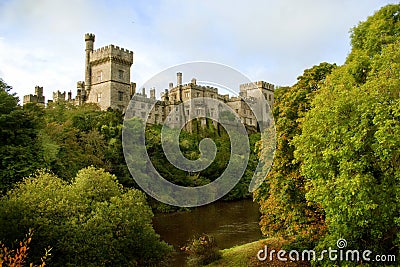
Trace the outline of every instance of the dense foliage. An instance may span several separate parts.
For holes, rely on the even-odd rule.
[[[152,220],[152,211],[146,203],[145,195],[137,189],[124,189],[116,180],[115,176],[93,167],[89,167],[78,172],[72,182],[68,183],[50,173],[40,172],[35,176],[25,180],[0,200],[0,239],[9,242],[21,238],[21,233],[25,233],[32,229],[36,232],[31,244],[30,256],[32,261],[40,261],[39,255],[43,255],[44,248],[50,246],[52,249],[51,266],[146,266],[160,262],[171,249],[168,245],[160,241],[151,224]]]
[[[179,141],[180,150],[185,157],[189,159],[194,160],[200,156],[199,147],[200,141],[205,138],[209,138],[213,140],[217,149],[216,157],[210,166],[200,172],[188,173],[177,168],[169,162],[164,153],[161,143],[161,126],[155,126],[149,127],[146,131],[146,147],[153,165],[160,174],[167,179],[175,184],[189,187],[205,185],[213,181],[222,175],[231,159],[231,142],[229,136],[221,126],[215,127],[209,120],[205,128],[200,128],[192,133],[181,131]],[[255,151],[255,143],[260,140],[260,133],[254,133],[249,135],[250,153],[248,165],[243,176],[239,182],[229,193],[224,199],[229,200],[239,199],[251,197],[248,188],[259,159]]]
[[[38,140],[38,133],[41,125],[40,118],[36,115],[42,111],[36,111],[34,107],[28,105],[26,109],[22,109],[18,104],[18,99],[15,95],[10,93],[11,87],[0,79],[0,194],[12,187],[12,185],[21,180],[28,175],[32,173],[37,169],[43,167],[42,149]]]
[[[295,147],[292,143],[293,138],[301,134],[302,130],[302,121],[304,116],[311,107],[311,102],[325,80],[325,77],[337,66],[327,63],[323,63],[310,69],[305,70],[303,75],[298,77],[298,81],[293,87],[281,87],[275,91],[275,101],[273,113],[277,135],[277,146],[273,166],[261,188],[256,192],[255,197],[259,202],[262,215],[260,223],[263,234],[269,236],[280,236],[287,238],[314,240],[318,238],[324,231],[324,218],[318,205],[308,205],[305,196],[306,190],[305,183],[306,179],[300,172],[300,164],[294,161],[294,154]]]
[[[171,250],[166,244],[159,241],[151,226],[152,212],[142,193],[135,189],[127,189],[137,187],[126,166],[122,145],[122,135],[123,113],[114,110],[100,111],[96,105],[75,106],[65,102],[55,103],[47,107],[35,104],[18,105],[18,98],[9,91],[13,89],[1,80],[0,101],[0,156],[0,188],[2,197],[0,201],[0,241],[4,242],[6,248],[18,245],[13,243],[17,239],[21,240],[30,229],[34,229],[35,237],[30,244],[29,259],[24,253],[24,261],[39,264],[46,248],[52,247],[50,263],[53,266],[121,266],[150,265],[159,261]],[[216,160],[204,171],[197,173],[187,173],[170,165],[162,152],[160,140],[161,126],[147,126],[146,133],[146,141],[147,149],[153,163],[161,174],[174,183],[187,186],[196,186],[206,184],[218,177],[226,167],[230,157],[230,144],[229,137],[222,128],[208,124],[206,128],[200,128],[194,133],[180,132],[180,146],[183,153],[189,160],[199,157],[198,143],[206,137],[214,140],[218,149]],[[258,160],[255,153],[252,153],[244,177],[225,199],[239,199],[251,196],[248,187]],[[164,211],[176,210],[150,198],[150,203],[153,209]],[[252,150],[259,139],[259,134],[254,134],[249,137]],[[132,159],[140,163],[142,158]],[[147,174],[144,168],[143,176]]]
[[[122,146],[122,133],[123,113],[113,110],[101,111],[94,105],[75,106],[67,103],[58,103],[46,108],[33,104],[27,104],[22,108],[17,105],[18,99],[4,90],[1,95],[6,109],[0,116],[0,125],[2,137],[5,141],[1,143],[0,152],[5,155],[2,161],[3,167],[0,172],[0,189],[3,189],[3,193],[23,178],[34,173],[37,169],[46,168],[65,181],[71,181],[79,170],[88,166],[93,166],[104,169],[117,176],[119,182],[128,187],[135,187],[135,182],[131,177],[125,162]],[[169,163],[164,154],[161,145],[161,125],[147,126],[146,131],[146,141],[147,151],[157,171],[173,183],[185,186],[197,186],[206,184],[220,176],[227,166],[230,156],[230,142],[229,137],[222,127],[215,127],[209,122],[205,128],[200,127],[192,133],[182,131],[180,135],[180,147],[184,155],[190,159],[195,159],[199,156],[198,143],[205,138],[212,138],[216,144],[218,149],[215,161],[205,170],[197,173],[188,173],[175,167]],[[261,138],[258,133],[250,135],[251,154],[248,167],[243,178],[225,199],[239,199],[252,196],[247,190],[258,161],[257,155],[253,152],[255,143]],[[138,161],[143,159],[134,159]]]
[[[347,239],[347,249],[372,250],[374,255],[379,254],[399,256],[399,226],[400,196],[399,192],[400,170],[399,150],[400,144],[400,4],[384,7],[352,30],[351,39],[352,49],[344,65],[323,72],[322,79],[312,74],[312,78],[317,86],[309,86],[305,76],[321,68],[323,64],[306,71],[297,84],[289,88],[282,88],[276,91],[275,115],[278,143],[275,161],[266,183],[257,193],[263,215],[261,222],[263,232],[270,235],[279,234],[295,240],[294,244],[318,250],[336,247],[336,241],[340,238]]]

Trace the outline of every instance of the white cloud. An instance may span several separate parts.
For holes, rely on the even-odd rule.
[[[83,80],[84,70],[84,33],[91,32],[96,34],[95,46],[99,47],[112,43],[134,51],[135,59],[132,68],[132,79],[140,85],[152,76],[170,66],[184,62],[201,60],[218,62],[228,65],[243,72],[254,80],[265,80],[281,85],[294,83],[303,70],[323,61],[342,63],[349,50],[349,29],[387,3],[392,2],[383,0],[378,1],[368,0],[362,2],[353,0],[330,1],[326,0],[316,1],[307,0],[301,1],[284,0],[280,1],[230,1],[226,0],[184,1],[171,0],[149,1],[91,1],[12,0],[0,3],[0,76],[15,89],[21,98],[24,94],[32,93],[34,85],[43,85],[48,99],[52,90],[75,90],[76,81]]]

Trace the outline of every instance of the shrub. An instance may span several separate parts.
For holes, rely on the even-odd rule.
[[[183,248],[185,252],[189,254],[187,261],[188,265],[193,266],[206,265],[211,263],[221,258],[221,254],[217,246],[215,239],[211,236],[206,234],[202,234],[201,236],[193,238],[189,245]]]

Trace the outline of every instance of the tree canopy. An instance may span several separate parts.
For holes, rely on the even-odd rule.
[[[0,200],[0,239],[9,243],[17,239],[22,239],[23,235],[33,228],[34,234],[29,255],[32,261],[39,261],[46,247],[50,246],[52,249],[50,262],[52,266],[147,266],[158,262],[168,255],[171,249],[166,243],[159,241],[159,237],[152,228],[152,212],[146,201],[144,194],[136,189],[125,190],[116,180],[115,176],[94,167],[89,167],[78,172],[72,182],[68,183],[50,173],[42,172],[25,180]]]
[[[296,244],[321,250],[336,246],[336,242],[340,237],[347,240],[349,249],[370,250],[377,254],[388,254],[399,255],[399,217],[400,139],[400,4],[384,7],[366,20],[351,30],[352,49],[343,66],[325,68],[321,65],[306,70],[293,87],[276,89],[274,113],[278,140],[275,161],[263,187],[257,192],[256,197],[260,201],[262,214],[261,224],[263,232],[269,235],[281,235],[301,242]],[[316,75],[320,70],[321,76]]]

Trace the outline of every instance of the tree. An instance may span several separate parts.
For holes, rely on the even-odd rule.
[[[302,134],[293,139],[296,149],[295,156],[302,165],[302,174],[308,179],[307,188],[307,199],[323,208],[326,217],[328,232],[320,246],[332,245],[339,237],[345,237],[353,247],[381,252],[398,251],[394,246],[399,241],[394,239],[398,233],[398,212],[400,208],[398,184],[400,178],[399,157],[400,137],[400,100],[399,95],[400,63],[400,54],[399,43],[384,48],[381,55],[374,58],[371,63],[373,67],[364,86],[345,88],[338,84],[327,83],[327,87],[322,90],[313,103],[314,107],[306,116]]]
[[[275,121],[277,140],[277,145],[275,153],[275,158],[271,169],[262,186],[256,191],[255,198],[260,204],[260,210],[262,214],[260,222],[261,229],[264,235],[273,236],[279,235],[288,238],[293,238],[293,242],[302,242],[306,244],[315,240],[323,233],[325,228],[323,213],[318,205],[310,205],[306,200],[305,195],[307,191],[305,184],[306,180],[304,176],[300,174],[300,165],[293,162],[294,158],[293,153],[295,148],[292,142],[293,138],[301,134],[302,130],[302,120],[311,107],[310,103],[317,93],[320,87],[324,84],[326,76],[334,70],[337,65],[326,63],[322,63],[304,71],[303,75],[298,77],[298,81],[293,87],[281,87],[275,91],[275,100],[273,113]]]
[[[151,225],[153,215],[143,193],[135,189],[124,189],[116,180],[115,176],[94,167],[89,167],[78,172],[72,183],[68,183],[49,173],[41,172],[34,177],[28,178],[0,200],[0,239],[9,244],[15,239],[20,238],[20,234],[31,228],[36,232],[31,244],[32,248],[30,256],[30,261],[37,262],[45,247],[52,246],[51,266],[146,266],[160,262],[171,250],[170,246],[159,240],[159,236],[155,233]]]
[[[317,248],[321,250],[333,246],[339,238],[346,238],[349,248],[363,250],[368,249],[377,254],[381,253],[399,255],[398,248],[400,239],[399,228],[400,192],[398,186],[400,179],[399,149],[400,145],[400,62],[399,15],[400,5],[390,5],[383,8],[365,22],[360,23],[353,31],[352,40],[353,48],[344,65],[333,71],[312,103],[312,108],[305,116],[301,135],[294,137],[293,144],[296,149],[294,153],[296,160],[301,166],[301,173],[306,179],[306,199],[314,205],[319,205],[324,211],[327,230],[326,234],[319,241]],[[366,65],[369,68],[359,68]]]
[[[22,178],[28,176],[36,171],[36,169],[43,166],[43,154],[37,136],[39,130],[41,126],[40,119],[42,113],[41,109],[32,107],[24,109],[18,106],[18,98],[13,94],[9,94],[12,87],[7,85],[4,81],[0,79],[0,159],[0,194],[8,190],[16,183],[22,180]]]
[[[397,4],[391,4],[382,8],[364,22],[358,23],[360,24],[351,29],[351,37],[352,53],[359,51],[364,51],[368,57],[372,58],[376,54],[381,53],[382,49],[389,44],[396,42],[400,28],[400,6]]]

